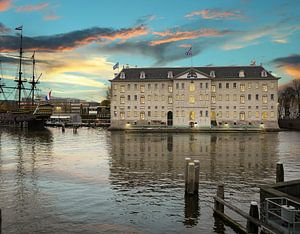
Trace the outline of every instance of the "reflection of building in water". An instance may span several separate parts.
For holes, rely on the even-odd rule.
[[[200,160],[200,176],[204,181],[207,177],[216,180],[221,178],[232,180],[250,180],[254,178],[264,178],[269,176],[273,176],[274,166],[278,157],[277,158],[278,133],[269,133],[265,134],[259,133],[246,134],[242,133],[192,134],[128,134],[117,132],[111,132],[112,143],[111,176],[113,177],[118,175],[122,177],[126,174],[128,180],[133,176],[136,180],[139,174],[145,179],[148,173],[155,178],[176,177],[180,174],[183,174],[184,168],[185,157],[189,157]]]

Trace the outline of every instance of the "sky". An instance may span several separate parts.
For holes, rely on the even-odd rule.
[[[45,95],[52,89],[52,96],[59,97],[67,97],[99,102],[106,98],[106,91],[117,69],[113,70],[113,65],[119,62],[121,71],[123,66],[142,67],[172,67],[191,66],[191,59],[184,53],[192,46],[193,58],[193,66],[221,66],[248,65],[253,61],[264,66],[269,71],[281,78],[279,84],[284,85],[295,79],[300,79],[300,0],[270,0],[266,1],[256,0],[118,0],[111,1],[107,0],[47,0],[43,1],[35,0],[0,0],[0,58],[2,62],[2,82],[12,84],[18,73],[16,57],[18,53],[20,38],[16,27],[23,26],[24,64],[23,68],[24,78],[30,80],[32,69],[30,65],[30,58],[35,50],[36,66],[36,76],[42,74],[39,81],[40,94]]]

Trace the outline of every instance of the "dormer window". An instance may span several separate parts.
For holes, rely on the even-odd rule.
[[[245,74],[243,70],[240,70],[239,75],[239,77],[245,77]]]
[[[168,71],[168,76],[166,77],[170,78],[173,78],[173,72],[172,71]]]
[[[262,70],[261,73],[261,77],[267,77],[267,72],[264,70]]]
[[[121,72],[120,75],[120,79],[125,79],[125,72]]]
[[[146,72],[142,71],[140,73],[140,79],[144,79],[145,77],[145,73]]]
[[[210,71],[210,77],[216,78],[215,77],[215,71]]]

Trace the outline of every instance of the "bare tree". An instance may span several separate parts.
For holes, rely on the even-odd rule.
[[[297,80],[293,80],[294,97],[295,100],[297,105],[297,118],[299,118],[300,116],[300,81],[298,78]]]

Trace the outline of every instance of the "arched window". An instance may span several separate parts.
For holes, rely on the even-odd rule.
[[[145,112],[141,111],[143,112],[140,112],[140,118],[141,120],[145,120]]]
[[[267,72],[264,70],[262,70],[261,73],[261,77],[267,77]]]
[[[142,71],[140,73],[140,79],[144,79],[145,77],[145,73],[146,72]]]
[[[210,71],[210,77],[215,78],[215,71]]]
[[[173,72],[172,71],[168,71],[168,73],[167,77],[169,78],[173,78]]]
[[[122,72],[120,74],[120,79],[125,79],[125,74],[126,73]]]
[[[239,115],[240,119],[241,120],[245,120],[245,112],[240,112],[240,117]]]
[[[189,117],[190,121],[194,121],[196,118],[195,112],[193,111],[191,111],[189,115]]]
[[[245,77],[245,74],[243,70],[240,70],[239,73],[239,77]]]

